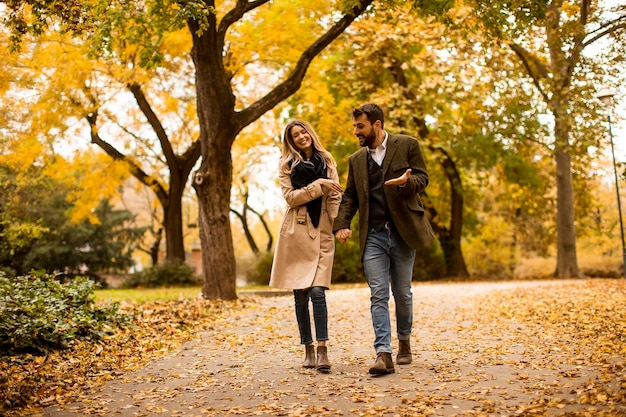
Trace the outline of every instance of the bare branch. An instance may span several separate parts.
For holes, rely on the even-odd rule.
[[[246,203],[247,208],[258,217],[262,224],[266,233],[268,236],[268,242],[266,246],[267,251],[271,250],[273,243],[273,236],[269,227],[262,214],[257,211],[251,207]]]
[[[604,37],[619,30],[626,29],[626,15],[621,17],[622,22],[606,28],[606,29],[596,33],[593,37],[587,40],[583,44],[583,48],[584,48]]]

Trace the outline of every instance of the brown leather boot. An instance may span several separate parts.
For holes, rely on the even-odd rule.
[[[305,359],[302,365],[305,368],[315,368],[316,364],[315,352],[315,348],[313,344],[309,344],[305,345]]]
[[[317,346],[317,365],[316,367],[319,372],[325,373],[329,373],[331,366],[328,359],[327,352],[327,346]]]
[[[410,340],[399,340],[399,350],[397,355],[396,362],[399,365],[406,365],[412,363],[412,356],[410,344]]]
[[[381,375],[394,373],[395,371],[391,354],[384,352],[379,352],[377,356],[374,366],[369,369],[369,373],[373,375]]]

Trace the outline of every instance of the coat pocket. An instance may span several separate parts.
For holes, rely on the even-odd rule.
[[[280,229],[280,236],[286,236],[295,234],[297,230],[295,229],[298,227],[306,227],[308,223],[306,207],[304,206],[300,206],[288,209],[284,216]]]
[[[406,202],[408,209],[414,212],[423,213],[425,212],[425,210],[422,203],[420,197],[419,199],[419,195],[415,194],[413,197]]]

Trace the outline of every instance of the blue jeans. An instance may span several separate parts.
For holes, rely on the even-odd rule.
[[[328,341],[328,332],[327,327],[328,319],[325,292],[326,288],[322,287],[312,287],[308,289],[294,290],[295,308],[300,335],[301,344],[308,344],[313,343],[309,309],[309,298],[313,307],[313,313],[315,326],[316,340],[321,341]]]
[[[416,251],[406,244],[395,229],[390,230],[384,228],[379,231],[371,228],[368,232],[363,257],[364,272],[371,291],[371,314],[375,337],[374,347],[377,353],[383,352],[392,353],[391,342],[391,326],[389,309],[390,285],[395,300],[397,332],[399,340],[409,340],[412,328],[413,309],[411,285],[413,268]]]

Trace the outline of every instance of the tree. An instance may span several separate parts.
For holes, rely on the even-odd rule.
[[[614,51],[623,51],[616,56],[611,65],[616,67],[623,63],[624,37],[626,33],[626,6],[617,6],[612,14],[608,14],[601,8],[602,4],[594,0],[583,0],[577,3],[566,2],[562,0],[520,1],[507,2],[478,0],[469,3],[476,5],[475,12],[487,30],[498,41],[505,42],[521,63],[537,92],[548,108],[554,119],[552,151],[556,167],[555,174],[557,190],[557,260],[555,276],[561,278],[580,277],[577,259],[574,202],[573,161],[578,149],[586,147],[583,137],[576,144],[575,119],[577,112],[576,105],[579,96],[593,97],[593,89],[588,80],[594,78],[593,73],[602,74],[602,69],[594,66],[593,59],[584,56],[583,51],[597,44],[604,38],[612,38]]]
[[[42,270],[49,273],[84,274],[95,276],[103,272],[118,271],[125,271],[133,264],[132,253],[135,243],[144,232],[143,228],[131,227],[133,215],[129,211],[114,209],[107,200],[102,200],[93,210],[92,218],[83,217],[78,223],[71,219],[72,202],[69,196],[78,190],[75,184],[68,184],[47,174],[43,167],[31,167],[28,172],[27,180],[18,180],[18,176],[24,173],[15,171],[6,165],[0,165],[0,183],[6,192],[0,200],[0,266],[11,270],[19,276],[33,270]]]
[[[266,252],[270,251],[273,245],[273,236],[265,219],[262,213],[260,213],[249,205],[249,187],[244,182],[244,190],[242,190],[242,200],[243,198],[241,213],[231,207],[231,212],[240,220],[245,237],[252,251],[255,255],[259,255],[260,250],[251,231],[248,216],[249,211],[255,215],[261,223],[268,238],[265,250]]]
[[[461,5],[450,10],[446,17],[447,24],[420,17],[408,7],[381,13],[370,19],[360,21],[350,27],[350,37],[335,44],[320,63],[326,67],[316,69],[317,79],[309,81],[290,101],[292,115],[312,120],[320,135],[339,160],[341,169],[346,156],[353,152],[355,141],[345,133],[349,128],[347,117],[351,108],[366,101],[376,101],[387,108],[386,128],[419,137],[425,149],[432,183],[422,197],[445,258],[445,276],[464,277],[469,275],[461,247],[462,238],[480,230],[477,212],[489,208],[481,204],[483,187],[492,179],[495,171],[502,173],[502,180],[519,186],[519,201],[511,201],[514,210],[502,214],[514,221],[516,208],[526,201],[535,203],[541,186],[533,159],[541,149],[527,141],[527,137],[541,137],[544,128],[537,122],[538,111],[531,100],[515,91],[522,91],[518,70],[499,54],[498,45],[489,45],[482,33],[469,31],[465,21],[470,17],[468,8]],[[503,193],[498,200],[507,200],[507,194]]]
[[[153,192],[162,209],[159,228],[165,233],[166,261],[185,260],[181,201],[190,173],[200,156],[200,145],[197,139],[196,120],[191,109],[195,109],[191,64],[179,63],[183,41],[177,41],[177,31],[170,35],[162,51],[166,56],[158,69],[143,69],[138,66],[139,57],[126,50],[116,51],[115,57],[92,57],[86,44],[53,32],[40,35],[35,41],[25,44],[28,48],[7,67],[13,77],[12,87],[6,97],[12,108],[21,109],[22,117],[16,110],[12,122],[15,130],[20,125],[24,135],[36,138],[54,148],[63,148],[71,138],[88,136],[91,141],[114,160],[122,163],[127,167],[127,171]],[[161,233],[155,231],[155,240],[160,240]],[[80,122],[87,121],[87,128]],[[111,178],[104,172],[103,177]]]
[[[215,1],[177,1],[155,0],[142,3],[143,8],[133,4],[98,1],[85,5],[76,0],[51,4],[26,0],[9,3],[13,13],[9,22],[16,36],[28,30],[41,32],[48,16],[55,16],[61,19],[60,28],[80,33],[89,30],[98,50],[113,51],[112,45],[127,43],[141,59],[140,64],[147,66],[156,65],[160,57],[158,46],[166,30],[185,24],[192,39],[191,55],[195,69],[197,112],[200,129],[199,139],[202,161],[200,167],[193,176],[193,185],[198,195],[200,240],[202,244],[204,278],[203,293],[205,298],[236,299],[235,263],[229,216],[232,173],[231,147],[239,132],[259,118],[266,112],[298,90],[312,60],[372,4],[373,0],[347,0],[343,2],[316,2],[315,6],[257,0],[253,1],[239,0],[228,10],[226,4],[217,5]],[[269,81],[276,85],[260,98],[244,103],[236,101],[233,85],[249,75],[245,72],[260,64],[258,51],[265,53],[267,61],[273,64],[274,77]],[[237,38],[234,28],[257,24],[255,33],[271,32],[274,27],[291,24],[296,26],[304,39],[283,38],[280,43],[272,36],[251,38],[257,42],[257,48],[250,50],[250,38]],[[31,5],[34,16],[40,17],[30,27],[24,15],[24,4]],[[289,56],[279,61],[270,62],[282,48],[288,48]],[[247,68],[242,63],[248,57],[255,62]],[[137,23],[141,30],[131,31],[125,30]],[[307,23],[308,29],[303,31],[303,22]],[[229,31],[236,35],[229,38]]]

